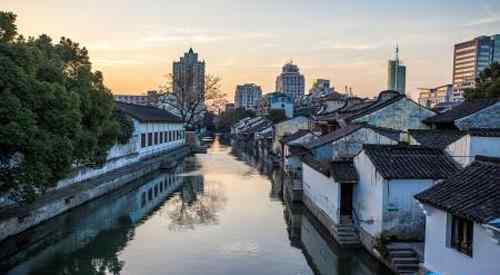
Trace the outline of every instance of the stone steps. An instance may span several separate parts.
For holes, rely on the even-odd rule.
[[[360,246],[361,244],[359,237],[356,231],[355,230],[353,225],[349,218],[341,217],[341,221],[343,221],[343,222],[335,226],[333,232],[334,230],[335,237],[338,243],[343,246],[356,247]]]
[[[398,273],[403,275],[416,274],[419,270],[419,261],[416,252],[410,248],[394,248],[388,247],[388,251],[391,263],[393,267]]]

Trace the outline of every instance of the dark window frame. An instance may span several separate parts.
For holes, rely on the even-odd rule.
[[[143,133],[141,135],[141,148],[145,148],[146,146],[146,135],[147,134]]]
[[[473,244],[474,226],[474,222],[451,214],[451,222],[449,244],[450,248],[452,248],[468,256],[472,257],[473,253]]]
[[[148,141],[147,146],[152,146],[153,144],[153,135],[150,131],[150,133],[148,133]]]

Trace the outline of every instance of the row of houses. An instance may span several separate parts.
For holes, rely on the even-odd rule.
[[[437,113],[394,91],[383,91],[374,99],[348,98],[326,104],[312,116],[298,116],[274,125],[261,117],[243,120],[233,126],[232,133],[235,141],[245,145],[259,156],[272,160],[289,175],[301,179],[304,203],[327,228],[341,246],[362,246],[389,266],[393,271],[403,274],[434,272],[438,274],[498,274],[500,263],[491,260],[500,256],[500,101],[492,99],[465,102],[443,113]]]

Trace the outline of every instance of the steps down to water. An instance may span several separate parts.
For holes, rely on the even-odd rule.
[[[388,250],[391,263],[393,267],[399,274],[404,275],[413,275],[418,273],[419,269],[419,262],[418,257],[416,253],[413,249],[409,248],[390,247],[389,245]]]
[[[360,247],[361,243],[358,235],[354,228],[351,217],[346,216],[342,216],[339,224],[335,225],[333,230],[334,236],[337,241],[341,246],[348,247]]]

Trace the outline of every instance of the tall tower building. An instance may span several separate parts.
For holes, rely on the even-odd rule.
[[[467,88],[475,88],[475,79],[478,78],[480,73],[494,62],[500,62],[500,34],[491,36],[481,36],[465,42],[459,43],[454,46],[453,71],[453,81],[454,97],[463,96],[463,90]]]
[[[236,108],[243,108],[249,110],[256,110],[257,105],[262,96],[262,92],[261,87],[252,83],[248,83],[250,84],[238,85],[235,92],[235,97],[234,99]]]
[[[305,82],[304,75],[300,74],[298,66],[290,62],[282,66],[282,71],[280,75],[276,78],[276,91],[284,93],[290,97],[295,100],[300,99],[304,95],[305,87]]]
[[[393,60],[389,60],[388,65],[388,82],[387,89],[397,91],[402,94],[405,94],[406,90],[406,66],[402,64],[399,58],[399,48],[400,47],[396,46],[395,54],[395,58]]]
[[[191,47],[188,52],[181,57],[179,61],[173,63],[173,91],[177,94],[181,92],[187,92],[193,94],[204,94],[205,84],[205,61],[198,61],[198,53],[195,53]]]

